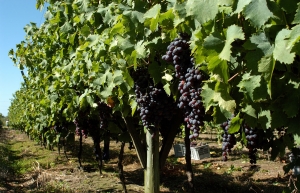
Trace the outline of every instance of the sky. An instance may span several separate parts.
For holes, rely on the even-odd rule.
[[[31,22],[35,22],[39,27],[44,20],[45,7],[42,11],[36,9],[35,5],[37,0],[0,0],[0,113],[5,116],[7,116],[10,103],[14,93],[19,90],[23,81],[20,70],[17,66],[15,66],[11,59],[7,56],[10,49],[16,49],[16,45],[20,43],[23,40],[25,40],[25,34],[24,27]]]

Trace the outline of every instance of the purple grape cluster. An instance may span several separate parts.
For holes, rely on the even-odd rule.
[[[168,62],[173,64],[175,68],[175,77],[180,80],[178,87],[178,89],[181,95],[179,99],[178,107],[183,110],[184,114],[184,121],[186,122],[187,126],[194,133],[189,136],[190,139],[197,138],[199,135],[200,126],[204,126],[203,119],[205,115],[205,110],[203,106],[202,99],[200,95],[202,90],[202,81],[206,79],[203,73],[199,70],[194,68],[194,59],[190,56],[191,52],[189,48],[188,40],[188,36],[182,33],[180,38],[176,38],[170,44],[167,48],[166,54],[162,56],[162,59]]]
[[[244,130],[246,137],[247,141],[247,145],[246,146],[248,149],[248,155],[250,159],[250,163],[252,164],[256,164],[257,159],[256,156],[257,148],[259,148],[259,142],[257,130],[256,128],[249,127],[248,125],[244,124]]]
[[[75,132],[77,136],[80,136],[81,135],[86,138],[88,137],[88,130],[84,129],[83,130],[81,124],[79,124],[79,120],[77,119],[76,119],[73,121],[76,127]]]
[[[227,121],[222,123],[221,125],[221,129],[222,127],[224,134],[223,132],[222,139],[222,153],[223,161],[227,161],[228,159],[228,153],[230,153],[232,148],[236,145],[236,138],[234,134],[229,134],[228,131],[230,126],[231,120],[232,119],[228,119]]]
[[[109,119],[111,116],[112,112],[112,108],[107,105],[106,103],[102,102],[98,102],[97,105],[98,105],[97,108],[99,114],[100,124],[100,129],[106,129],[108,127]]]
[[[133,78],[135,86],[134,87],[135,89],[136,99],[138,106],[138,111],[140,115],[143,125],[149,129],[158,128],[160,122],[164,119],[170,120],[175,112],[176,105],[172,97],[168,96],[165,92],[162,85],[158,84],[154,86],[154,84],[148,72],[147,68],[137,68],[136,71],[132,71],[131,74]]]
[[[193,58],[191,62],[191,52],[189,48],[188,39],[179,38],[175,38],[170,44],[167,48],[167,50],[166,54],[162,56],[162,59],[170,63],[173,63],[175,67],[175,77],[180,79],[181,80],[185,80],[185,75],[187,71],[188,68],[192,68],[193,66]]]

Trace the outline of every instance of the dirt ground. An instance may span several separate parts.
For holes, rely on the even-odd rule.
[[[56,148],[52,151],[48,150],[41,146],[36,142],[29,139],[25,134],[15,130],[5,129],[0,131],[0,193],[13,192],[83,192],[122,192],[122,187],[118,175],[118,154],[121,144],[113,141],[110,144],[110,160],[105,163],[102,176],[100,174],[93,156],[92,143],[91,138],[84,139],[82,160],[84,168],[78,170],[77,153],[79,141],[77,141],[72,151],[68,151],[68,160],[61,152],[60,156]],[[221,156],[221,145],[217,143],[215,136],[205,134],[201,134],[198,142],[207,143],[210,149],[211,158],[206,158],[202,160],[192,160],[194,174],[195,174],[194,182],[196,192],[203,193],[241,193],[245,192],[260,193],[281,193],[284,187],[288,186],[290,177],[290,173],[285,175],[282,168],[288,160],[284,157],[275,161],[269,161],[267,152],[258,151],[258,162],[256,166],[252,167],[247,156],[247,149],[237,146],[230,156],[227,162],[223,162]],[[162,171],[160,192],[185,192],[187,183],[187,178],[185,174],[185,159],[175,157],[173,148],[169,154],[166,165]],[[126,144],[123,163],[127,190],[132,193],[144,192],[143,187],[144,175],[134,149],[130,150]],[[176,143],[182,142],[182,138],[176,138]]]

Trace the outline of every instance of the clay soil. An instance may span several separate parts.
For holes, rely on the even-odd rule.
[[[94,160],[92,142],[90,138],[84,140],[82,160],[84,168],[78,169],[77,155],[79,143],[77,137],[75,145],[67,152],[68,160],[63,153],[58,153],[57,148],[51,151],[46,149],[19,131],[10,129],[4,129],[0,131],[0,193],[13,192],[79,192],[122,192],[122,186],[118,177],[118,169],[117,165],[119,152],[121,144],[111,141],[110,146],[110,160],[104,163],[103,172],[101,176]],[[252,167],[247,156],[247,150],[238,145],[230,155],[227,162],[223,162],[221,156],[221,146],[217,141],[215,135],[206,134],[202,134],[197,142],[209,144],[211,157],[200,160],[192,160],[194,175],[195,192],[200,193],[241,193],[245,192],[260,193],[281,193],[286,186],[293,183],[290,179],[291,173],[284,174],[282,167],[288,162],[287,156],[279,158],[274,161],[269,160],[269,156],[268,152],[258,151],[258,164]],[[169,154],[166,165],[161,172],[161,181],[160,192],[186,192],[187,182],[187,178],[185,174],[185,159],[175,157],[173,148]],[[140,165],[134,149],[130,150],[126,143],[123,163],[126,181],[126,185],[128,192],[136,193],[143,192],[143,171]],[[184,142],[181,138],[177,137],[175,143]]]

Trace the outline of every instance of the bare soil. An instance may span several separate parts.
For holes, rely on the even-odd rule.
[[[13,192],[81,192],[122,192],[122,187],[118,175],[118,154],[121,144],[112,141],[110,144],[110,160],[104,163],[103,173],[101,176],[94,160],[92,142],[90,138],[84,140],[82,160],[84,168],[79,170],[77,161],[78,143],[78,138],[71,151],[67,151],[69,160],[62,153],[59,155],[56,147],[54,151],[48,150],[31,140],[23,133],[17,130],[5,129],[0,131],[0,193]],[[260,193],[281,193],[284,188],[288,186],[290,174],[284,174],[282,167],[287,163],[287,157],[278,158],[274,161],[268,160],[268,152],[258,151],[258,162],[256,166],[251,166],[247,157],[247,150],[241,147],[237,146],[230,156],[228,162],[223,162],[221,156],[221,147],[218,143],[214,135],[201,134],[199,142],[208,144],[210,148],[211,158],[206,158],[202,160],[192,160],[194,175],[195,192],[204,193],[241,193],[245,192]],[[173,148],[169,154],[166,165],[161,172],[161,192],[186,192],[187,180],[185,173],[185,159],[175,157]],[[123,163],[126,181],[126,185],[128,192],[135,193],[144,192],[143,181],[144,175],[134,149],[130,150],[126,144]],[[176,144],[184,141],[180,138],[176,138]]]

